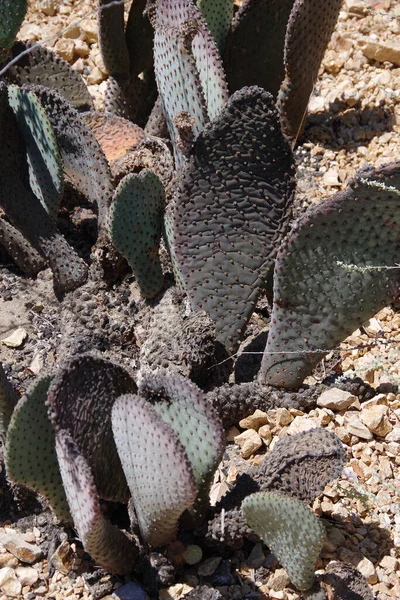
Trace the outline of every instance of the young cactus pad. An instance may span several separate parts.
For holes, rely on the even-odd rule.
[[[325,537],[325,530],[322,523],[306,504],[299,500],[276,492],[261,492],[250,495],[242,502],[242,511],[248,524],[263,540],[277,558],[280,563],[285,569],[292,582],[301,590],[308,590],[313,585],[316,561],[321,550]]]
[[[9,85],[8,90],[9,103],[14,112],[27,149],[30,185],[32,190],[50,216],[56,221],[64,189],[63,166],[53,128],[41,103],[32,91],[26,89],[22,89],[15,85]]]
[[[191,465],[184,448],[172,428],[161,420],[151,405],[140,396],[124,395],[117,399],[112,410],[112,423],[115,440],[131,493],[142,536],[147,543],[156,546],[163,545],[173,540],[176,535],[178,520],[184,510],[192,505],[198,492]]]
[[[294,388],[300,385],[321,358],[362,324],[397,297],[400,291],[400,270],[398,266],[400,245],[398,232],[400,228],[400,161],[377,169],[369,167],[360,171],[344,190],[311,209],[296,223],[280,247],[275,265],[274,280],[274,301],[269,334],[260,372],[260,381],[272,385]]]
[[[135,561],[138,555],[138,550],[133,540],[115,526],[103,516],[94,480],[90,469],[86,461],[79,452],[75,443],[66,430],[59,430],[56,435],[56,451],[63,481],[74,524],[84,548],[99,565],[112,573],[124,575],[133,571]]]
[[[43,376],[33,383],[26,393],[19,401],[12,416],[8,430],[6,446],[6,466],[8,477],[15,483],[22,484],[43,495],[50,505],[55,515],[63,522],[71,522],[71,516],[69,511],[55,451],[55,437],[53,428],[48,417],[46,403],[48,389],[52,380],[52,376]]]
[[[142,295],[147,298],[153,298],[163,287],[164,280],[159,257],[159,248],[162,232],[163,216],[165,201],[165,194],[163,186],[159,178],[151,170],[145,169],[139,175],[129,174],[122,180],[116,189],[110,211],[110,236],[115,247],[128,261],[135,275]]]
[[[183,174],[181,189],[176,200],[175,221],[175,245],[176,257],[192,307],[206,311],[216,324],[217,339],[231,352],[235,351],[245,326],[252,313],[271,266],[274,250],[286,226],[295,187],[293,157],[290,147],[280,130],[279,119],[271,95],[260,88],[253,87],[240,90],[231,97],[219,116],[204,129],[195,142],[192,155]]]

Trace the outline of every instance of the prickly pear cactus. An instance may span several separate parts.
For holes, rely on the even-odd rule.
[[[64,189],[63,166],[57,143],[52,126],[41,103],[32,91],[22,89],[15,85],[9,85],[8,90],[9,104],[13,110],[26,145],[30,185],[32,190],[50,216],[56,221]]]
[[[163,288],[164,278],[159,257],[159,245],[161,240],[165,199],[165,194],[163,186],[159,178],[151,170],[145,169],[139,175],[131,174],[126,176],[120,183],[116,189],[110,211],[110,236],[115,247],[128,261],[135,275],[142,295],[146,298],[152,298]]]
[[[197,4],[207,22],[210,31],[217,44],[220,53],[222,54],[225,42],[225,39],[231,25],[234,4],[233,0],[198,0]]]
[[[147,543],[156,546],[164,545],[172,540],[176,534],[178,520],[184,510],[193,505],[197,492],[196,483],[188,457],[182,444],[171,427],[162,421],[150,404],[140,396],[124,395],[117,399],[112,410],[112,423],[115,440],[131,493],[142,536]]]
[[[325,570],[325,574],[320,577],[323,582],[328,588],[330,595],[338,600],[375,600],[375,596],[366,579],[359,570],[352,565],[333,561],[328,564]]]
[[[272,262],[276,246],[286,227],[294,191],[293,160],[291,149],[280,131],[279,120],[271,95],[260,88],[252,87],[236,92],[218,117],[206,127],[196,140],[191,158],[184,172],[175,210],[175,253],[192,308],[206,311],[216,324],[217,339],[225,345],[229,352],[234,352],[263,287]]]
[[[17,396],[4,371],[2,364],[0,362],[0,439],[4,443],[6,432],[15,406],[17,402]]]
[[[280,563],[285,569],[292,582],[301,590],[307,590],[312,586],[314,579],[315,564],[322,547],[325,537],[325,530],[322,523],[306,504],[301,501],[276,492],[261,492],[248,496],[242,503],[242,509],[246,520],[249,525],[263,540],[277,558]]]
[[[74,441],[67,431],[61,430],[56,433],[56,451],[62,478],[64,485],[74,524],[84,548],[99,565],[112,573],[124,575],[132,572],[138,554],[138,550],[133,540],[104,517],[101,508],[95,483],[89,466],[84,457],[80,454]]]
[[[3,53],[3,50],[11,47],[20,28],[25,17],[28,5],[28,0],[0,0],[0,57]]]
[[[116,76],[128,76],[130,64],[129,56],[125,38],[124,25],[124,3],[110,3],[109,0],[99,0],[98,16],[99,42],[100,49],[104,65],[109,75]]]
[[[43,376],[33,383],[26,393],[19,401],[11,418],[8,430],[6,448],[6,466],[8,477],[15,483],[23,484],[41,494],[46,498],[57,518],[64,522],[72,522],[59,470],[55,449],[55,435],[47,413],[46,401],[48,389],[52,380],[52,376]]]
[[[280,248],[275,265],[274,282],[274,301],[270,329],[259,377],[262,382],[289,388],[297,387],[324,355],[341,342],[364,322],[397,297],[400,291],[400,273],[398,268],[392,269],[399,261],[400,195],[400,161],[377,169],[368,167],[360,171],[344,190],[309,210],[294,226]]]
[[[89,111],[81,114],[82,119],[93,133],[100,145],[106,158],[110,163],[125,155],[128,151],[133,149],[144,137],[144,131],[132,122],[118,116],[106,114],[94,111]]]
[[[35,276],[37,273],[46,268],[47,262],[45,258],[39,254],[17,229],[4,219],[0,217],[0,236],[1,244],[21,271],[31,276]]]

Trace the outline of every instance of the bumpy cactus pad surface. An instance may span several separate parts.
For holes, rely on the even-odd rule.
[[[54,379],[49,391],[49,415],[56,430],[63,429],[69,431],[81,453],[90,466],[100,497],[104,499],[126,502],[129,496],[125,479],[113,438],[111,423],[111,410],[114,402],[119,395],[136,392],[136,385],[130,376],[123,368],[108,361],[89,355],[81,355],[64,364]]]
[[[109,0],[99,0],[98,17],[99,39],[100,50],[104,65],[109,75],[129,75],[129,56],[125,38],[124,25],[124,3],[110,3]]]
[[[0,48],[10,48],[14,42],[16,36],[25,17],[28,5],[27,0],[0,0]]]
[[[113,115],[109,115],[93,111],[89,111],[81,115],[84,121],[95,136],[101,147],[108,162],[113,161],[125,155],[127,151],[133,149],[144,137],[144,131],[139,127],[126,119]]]
[[[6,447],[6,467],[9,478],[15,483],[23,484],[41,494],[45,497],[57,517],[64,522],[72,522],[59,470],[55,449],[55,434],[47,413],[46,401],[48,389],[53,376],[43,376],[33,383],[26,393],[19,401],[12,416],[8,431]]]
[[[217,44],[219,51],[222,52],[225,43],[225,39],[231,25],[233,14],[233,8],[234,4],[233,0],[198,0],[198,5],[207,22],[209,29]]]
[[[326,484],[339,477],[346,462],[346,453],[340,440],[335,434],[320,428],[316,428],[309,431],[299,433],[295,435],[281,438],[261,464],[259,468],[254,475],[254,479],[259,483],[261,491],[274,489],[308,502],[312,502],[323,490]]]
[[[160,0],[157,5],[155,20],[154,51],[154,65],[158,89],[162,100],[163,108],[171,138],[174,144],[175,155],[178,165],[182,165],[182,157],[177,145],[180,136],[175,120],[182,113],[188,113],[193,119],[193,133],[196,137],[208,120],[214,118],[220,111],[229,97],[221,61],[216,45],[199,10],[191,0]]]
[[[271,95],[260,88],[252,87],[241,90],[233,95],[219,117],[209,124],[195,142],[191,159],[184,172],[180,192],[176,200],[175,223],[175,241],[176,257],[193,308],[205,310],[216,324],[217,337],[230,351],[234,351],[256,303],[270,267],[275,247],[285,228],[289,213],[295,185],[293,174],[293,156],[290,148],[280,131],[279,120]]]
[[[321,576],[322,581],[327,585],[331,595],[336,600],[375,600],[375,596],[368,583],[365,577],[353,565],[337,562],[331,562],[326,568],[325,574]]]
[[[2,247],[4,248],[21,271],[29,275],[33,276],[46,267],[46,261],[33,247],[18,230],[5,220],[0,217],[0,238]]]
[[[7,430],[12,413],[17,402],[17,396],[11,384],[8,380],[1,363],[0,364],[0,439],[4,440],[5,434]]]
[[[61,474],[74,523],[85,550],[102,567],[112,573],[123,575],[132,572],[138,551],[134,541],[107,520],[102,513],[94,480],[89,465],[79,452],[75,443],[66,430],[60,430],[56,435],[56,451],[59,463]]]
[[[301,501],[276,492],[260,492],[251,495],[242,502],[242,509],[246,520],[249,525],[263,540],[277,558],[280,563],[285,569],[292,582],[301,590],[307,590],[312,586],[314,579],[315,564],[323,544],[325,536],[325,530],[322,523],[306,504]]]
[[[290,16],[286,34],[284,55],[285,71],[285,77],[278,95],[277,105],[280,111],[282,124],[285,133],[291,137],[296,139],[301,131],[308,103],[318,72],[322,59],[336,24],[343,0],[295,0]]]
[[[27,149],[27,156],[29,168],[29,176],[31,189],[39,199],[44,208],[55,221],[62,198],[64,189],[63,166],[53,128],[39,100],[32,91],[22,89],[15,85],[9,85],[8,90],[9,103],[14,112]]]
[[[159,546],[170,542],[176,534],[178,520],[184,510],[192,505],[198,492],[190,462],[183,446],[171,427],[162,421],[150,404],[140,396],[124,395],[116,401],[112,410],[112,422],[115,440],[131,493],[142,536],[145,541],[154,546]]]
[[[83,284],[87,276],[87,267],[57,230],[54,223],[29,187],[26,160],[26,151],[19,136],[14,115],[8,104],[7,89],[3,82],[0,86],[0,125],[4,142],[1,149],[0,170],[0,176],[2,183],[0,194],[0,205],[12,223],[44,257],[48,259],[54,278],[54,289],[59,296]]]
[[[131,75],[138,75],[151,69],[153,65],[153,29],[145,10],[146,8],[147,0],[135,0],[131,5],[129,12],[125,35],[130,61],[130,71]]]
[[[26,50],[28,50],[27,54],[23,54],[19,60],[8,68],[4,76],[8,83],[24,84],[41,85],[51,89],[55,89],[76,108],[89,109],[94,105],[88,90],[81,76],[74,70],[70,66],[67,62],[45,47],[28,42],[16,42],[12,48],[13,58],[16,58]]]
[[[245,0],[234,17],[231,31],[227,37],[224,55],[224,61],[229,87],[232,92],[249,85],[258,85],[268,91],[276,98],[282,82],[285,76],[284,63],[284,47],[287,24],[295,0]],[[305,62],[304,69],[308,74],[308,69]]]
[[[365,321],[398,296],[400,289],[400,271],[392,268],[398,263],[400,244],[398,232],[400,227],[400,161],[378,169],[368,168],[360,171],[344,190],[307,212],[295,225],[279,249],[274,272],[274,300],[270,330],[260,373],[260,379],[269,384],[292,388],[298,386],[323,356],[349,335]]]
[[[224,447],[224,431],[215,411],[208,402],[203,392],[194,384],[180,375],[169,376],[156,373],[145,375],[139,385],[139,394],[151,404],[154,410],[166,424],[170,426],[182,444],[190,461],[201,501],[207,496],[209,485],[223,453]]]
[[[47,115],[54,129],[58,145],[63,161],[65,180],[71,184],[81,193],[98,207],[98,221],[99,233],[104,234],[108,226],[108,209],[113,190],[111,179],[111,173],[106,159],[97,140],[79,114],[57,91],[48,89],[42,86],[36,86],[32,88],[44,107]]]
[[[165,194],[163,186],[156,174],[145,168],[139,175],[129,174],[122,180],[116,189],[110,211],[110,236],[115,247],[128,261],[136,277],[140,290],[144,297],[149,298],[154,297],[162,288],[164,281],[159,255],[159,245],[161,240],[165,199]]]

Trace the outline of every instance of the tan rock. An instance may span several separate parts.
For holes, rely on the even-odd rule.
[[[319,427],[320,423],[315,419],[311,418],[307,416],[296,416],[293,421],[289,425],[287,430],[287,434],[292,435],[303,431],[307,431],[311,429]]]
[[[290,412],[285,408],[278,408],[276,411],[276,421],[277,425],[283,427],[290,424],[294,419],[294,418]]]
[[[22,535],[12,530],[8,529],[0,535],[0,546],[2,545],[21,562],[31,564],[42,558],[43,554],[42,550],[38,547],[25,541]]]
[[[275,591],[280,591],[291,585],[291,582],[284,568],[276,569],[276,570],[269,578],[267,584],[269,588]]]
[[[397,66],[400,66],[400,44],[394,44],[373,40],[366,38],[362,38],[359,42],[359,46],[362,52],[367,58],[381,62],[387,61]]]
[[[13,331],[11,335],[1,340],[3,344],[7,346],[12,348],[16,348],[20,347],[28,336],[26,330],[21,327]]]
[[[374,405],[376,406],[371,406],[362,410],[360,416],[361,420],[367,427],[371,432],[381,437],[385,437],[389,433],[392,431],[393,427],[387,417],[388,411],[388,407],[384,405]]]
[[[81,24],[80,22],[80,27],[83,32],[85,33],[86,39],[90,44],[98,41],[98,29],[96,20],[85,19]]]
[[[271,430],[270,425],[266,424],[261,427],[258,431],[258,433],[261,438],[266,446],[268,446],[271,442],[272,438],[272,434]]]
[[[56,550],[51,557],[51,561],[54,567],[60,572],[66,575],[71,571],[73,566],[74,560],[74,554],[69,542],[66,540],[59,545]]]
[[[39,578],[39,574],[38,574],[37,570],[32,567],[18,567],[15,572],[18,579],[22,585],[26,585],[32,587],[36,583]]]
[[[56,43],[54,47],[55,52],[62,58],[68,62],[72,62],[74,55],[74,41],[70,39],[64,38],[60,38]]]
[[[347,408],[353,404],[357,399],[357,397],[346,391],[338,388],[332,388],[322,393],[317,400],[317,405],[321,408],[326,408],[338,411],[343,410]]]
[[[349,434],[356,436],[361,439],[369,440],[373,438],[373,434],[364,423],[362,423],[360,419],[357,415],[347,414],[345,417],[345,426]]]
[[[400,441],[400,427],[395,427],[385,436],[385,440],[388,442],[394,442],[399,443]]]
[[[240,449],[241,456],[244,458],[248,458],[262,446],[262,439],[255,430],[249,429],[239,435],[235,437],[235,443],[239,445]]]
[[[395,573],[396,571],[399,567],[399,562],[397,558],[390,556],[386,556],[381,559],[380,563],[379,563],[381,567],[385,569],[385,570],[388,574]]]
[[[101,72],[97,66],[94,66],[91,71],[87,78],[87,81],[89,85],[93,85],[101,83],[104,79],[105,77],[104,73]]]
[[[357,568],[367,580],[369,584],[373,584],[377,583],[378,579],[375,567],[373,563],[366,557],[358,562],[356,566]]]
[[[16,575],[13,569],[9,567],[5,567],[0,570],[0,587],[3,593],[7,596],[12,598],[16,598],[21,597],[22,586],[21,582],[17,581]]]
[[[258,431],[259,427],[268,423],[268,417],[267,413],[257,409],[253,414],[243,419],[239,423],[240,427],[244,429],[252,429]]]
[[[178,583],[173,586],[169,587],[170,588],[160,590],[159,595],[159,600],[179,600],[189,593],[193,588],[186,584],[182,584]]]

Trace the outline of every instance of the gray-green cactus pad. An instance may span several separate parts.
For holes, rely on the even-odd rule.
[[[131,493],[143,539],[152,545],[159,546],[170,542],[176,535],[178,520],[182,513],[193,504],[197,493],[197,488],[191,465],[184,448],[171,427],[162,421],[150,404],[139,396],[125,395],[117,399],[112,410],[112,423],[115,440]]]
[[[299,500],[276,492],[260,492],[251,495],[243,501],[242,508],[245,518],[250,527],[259,535],[277,558],[280,563],[285,569],[292,582],[301,590],[308,590],[313,584],[316,561],[321,550],[325,537],[325,530],[322,523],[306,504]]]
[[[63,429],[69,431],[81,453],[90,466],[100,497],[104,499],[126,502],[129,496],[126,482],[113,438],[111,426],[111,412],[112,406],[117,397],[123,394],[136,392],[136,385],[128,373],[121,367],[103,359],[89,355],[81,355],[62,365],[49,390],[49,415],[56,430]]]
[[[8,90],[9,104],[13,110],[26,145],[30,184],[32,190],[50,216],[56,220],[64,189],[63,166],[53,128],[41,103],[32,91],[22,89],[15,85],[9,85]]]
[[[11,384],[8,380],[1,363],[0,364],[0,439],[4,442],[5,436],[10,420],[12,414],[18,398]]]
[[[6,49],[11,47],[25,17],[28,5],[27,0],[0,0],[0,49]]]
[[[224,60],[229,88],[233,92],[245,86],[257,85],[267,90],[276,98],[282,82],[285,76],[284,63],[284,49],[286,29],[290,14],[295,0],[245,0],[240,7],[233,20],[232,29],[227,38],[224,56]],[[304,63],[304,72],[308,74],[308,66]]]
[[[156,371],[155,373],[144,375],[139,385],[139,394],[151,404],[154,410],[165,423],[169,425],[178,437],[184,448],[191,464],[201,502],[205,502],[207,497],[211,480],[224,452],[224,431],[215,410],[207,400],[205,394],[192,382],[179,375],[168,376]]]
[[[56,433],[56,450],[62,478],[75,527],[85,549],[100,566],[112,573],[124,575],[132,572],[138,554],[138,550],[133,540],[115,526],[103,516],[94,480],[89,465],[79,452],[73,440],[67,431],[61,430]]]
[[[252,87],[241,90],[233,95],[219,117],[209,124],[195,142],[192,156],[184,172],[180,192],[176,200],[175,223],[175,242],[176,256],[193,309],[204,309],[216,324],[217,337],[231,353],[235,350],[245,326],[253,311],[271,265],[275,248],[286,227],[294,191],[293,160],[291,149],[280,131],[279,118],[274,106],[272,96],[260,88]]]
[[[149,298],[153,297],[163,288],[164,278],[159,257],[159,245],[161,240],[165,199],[165,194],[163,186],[156,174],[145,168],[139,175],[129,174],[122,180],[116,189],[110,211],[110,236],[115,247],[128,261],[136,277],[140,290],[144,297]]]
[[[9,66],[4,76],[7,82],[21,85],[26,84],[39,85],[56,90],[77,109],[89,110],[94,104],[89,92],[82,78],[77,71],[73,70],[67,62],[46,47],[27,42],[16,42],[12,48],[12,54],[14,59],[21,55],[17,62]]]
[[[64,522],[72,522],[59,470],[55,449],[55,438],[54,431],[47,413],[46,402],[48,389],[53,376],[43,376],[33,383],[26,393],[19,401],[12,416],[8,430],[6,448],[6,467],[9,478],[15,483],[23,484],[41,494],[45,497],[57,517]]]
[[[4,219],[0,217],[0,238],[2,246],[10,256],[17,266],[25,273],[31,276],[35,275],[40,271],[46,268],[47,262],[45,258],[39,254],[17,229]]]
[[[231,25],[234,4],[233,0],[198,0],[197,4],[202,12],[207,22],[209,29],[217,44],[219,51],[222,52],[225,43],[225,39]]]
[[[336,24],[343,0],[295,0],[288,23],[284,51],[285,77],[278,95],[277,105],[281,115],[282,128],[289,137],[297,139],[303,125],[309,99],[313,89],[324,54]]]
[[[99,39],[99,43],[102,59],[108,74],[113,76],[118,75],[127,76],[129,72],[130,61],[124,33],[124,3],[111,3],[107,0],[99,0],[98,17]]]
[[[399,262],[400,195],[400,161],[378,169],[368,168],[361,170],[344,190],[311,209],[297,222],[279,249],[274,272],[274,301],[269,334],[260,372],[260,380],[270,384],[290,388],[298,386],[323,356],[341,342],[364,322],[397,297],[400,291],[400,270],[393,267]]]

